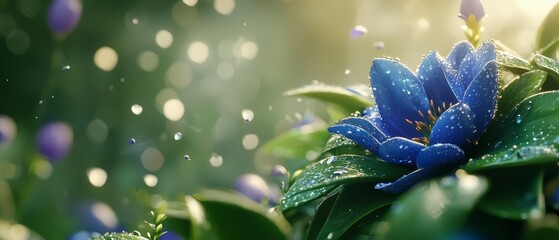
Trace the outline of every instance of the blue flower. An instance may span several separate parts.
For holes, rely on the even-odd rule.
[[[394,193],[402,192],[420,181],[445,172],[465,162],[465,154],[481,136],[494,116],[497,103],[498,73],[495,46],[489,41],[476,50],[467,42],[461,42],[455,45],[446,59],[442,57],[436,52],[429,53],[423,60],[415,73],[398,61],[384,58],[374,59],[370,71],[371,85],[376,102],[375,106],[364,111],[362,117],[349,117],[328,128],[329,132],[344,135],[387,162],[411,166],[418,169],[393,182],[376,184],[375,188]]]

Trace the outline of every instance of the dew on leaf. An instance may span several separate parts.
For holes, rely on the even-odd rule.
[[[522,116],[519,114],[517,114],[515,118],[515,122],[518,124],[520,124],[522,121]]]

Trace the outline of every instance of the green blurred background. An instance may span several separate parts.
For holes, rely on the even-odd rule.
[[[150,0],[124,1],[84,0],[82,18],[75,30],[63,37],[49,31],[46,19],[50,1],[34,0],[0,0],[0,114],[11,117],[17,123],[17,135],[14,142],[0,144],[1,218],[15,219],[48,239],[64,239],[77,229],[90,230],[81,209],[86,205],[110,206],[118,218],[118,226],[129,228],[145,218],[145,209],[138,209],[158,198],[173,198],[181,194],[191,194],[204,188],[232,188],[235,178],[246,173],[258,173],[274,183],[268,176],[271,167],[283,160],[257,150],[262,145],[306,116],[326,117],[324,106],[311,100],[284,97],[282,92],[316,81],[343,86],[358,83],[368,84],[368,69],[372,58],[384,56],[398,57],[409,66],[416,66],[427,51],[436,50],[445,56],[455,42],[465,39],[461,29],[462,19],[457,17],[460,0],[336,0],[199,0]],[[484,2],[486,13],[484,38],[500,40],[523,56],[528,56],[533,49],[537,27],[557,0],[493,0]],[[58,164],[50,165],[35,149],[35,134],[42,123],[63,120],[74,130],[74,140],[70,153]],[[357,25],[363,25],[369,32],[353,39],[349,33]],[[244,122],[242,110],[250,110],[254,115],[252,121]],[[143,111],[138,116],[130,110],[133,104],[141,104]],[[176,132],[183,133],[180,140],[173,139]],[[102,181],[99,172],[106,172],[106,181]],[[184,160],[184,154],[190,155],[190,161]],[[12,196],[16,206],[8,204]],[[131,138],[136,140],[136,144],[128,144]]]

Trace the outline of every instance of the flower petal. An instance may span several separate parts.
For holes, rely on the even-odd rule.
[[[421,150],[425,148],[425,145],[415,142],[405,138],[399,137],[395,137],[381,143],[379,147],[379,155],[383,160],[391,163],[415,166],[417,156]]]
[[[467,89],[464,96],[463,101],[466,104],[471,108],[475,125],[476,135],[475,141],[481,136],[494,116],[497,104],[498,96],[497,97],[498,87],[498,67],[496,61],[488,62],[483,69],[475,78]]]
[[[447,59],[451,65],[454,70],[458,70],[461,62],[467,54],[473,51],[473,46],[472,48],[471,44],[466,41],[462,41],[454,45],[451,51],[447,57]]]
[[[488,62],[496,60],[496,54],[495,45],[491,42],[487,42],[482,45],[477,51],[473,51],[466,55],[463,60],[460,64],[459,68],[458,81],[466,88],[470,85],[471,81],[475,78]],[[458,96],[459,100],[462,99]]]
[[[409,68],[394,60],[384,59],[374,59],[370,71],[371,85],[373,89],[373,94],[378,105],[380,114],[389,127],[397,131],[398,134],[408,138],[422,136],[416,131],[414,126],[406,123],[406,119],[413,121],[423,121],[424,119],[419,116],[418,111],[426,113],[429,108],[429,103],[424,89],[421,83]]]
[[[364,148],[378,155],[378,148],[380,144],[378,140],[374,138],[371,134],[358,126],[349,124],[339,124],[329,127],[328,130],[331,133],[340,134],[352,140]]]
[[[419,169],[408,174],[403,176],[397,180],[393,182],[385,183],[379,183],[375,185],[375,189],[395,194],[402,193],[421,181],[443,174],[447,171],[447,169],[441,168],[422,168],[424,169]]]
[[[451,103],[453,104],[457,102],[457,99],[450,87],[449,82],[446,76],[445,71],[452,71],[445,68],[452,68],[449,64],[444,64],[440,61],[445,61],[437,54],[438,53],[434,51],[425,56],[419,67],[417,75],[420,81],[422,81],[424,89],[429,100],[433,100],[434,106],[437,107],[442,106],[444,101],[447,105]]]
[[[448,167],[453,167],[458,165],[464,162],[465,156],[464,151],[457,146],[452,144],[435,144],[424,149],[418,154],[416,163],[419,169],[427,168]]]
[[[374,123],[365,118],[353,117],[349,117],[339,121],[337,124],[340,125],[344,124],[353,125],[358,127],[364,130],[371,135],[380,142],[384,141],[388,138],[387,137],[381,130],[374,125]]]
[[[378,106],[374,105],[373,107],[369,107],[364,110],[363,111],[363,117],[370,121],[389,138],[393,136],[394,136],[394,130],[390,129],[390,128],[384,121],[378,110]]]
[[[463,102],[456,104],[446,111],[438,118],[431,131],[429,140],[431,145],[448,143],[456,145],[462,148],[466,148],[472,144],[476,139],[477,134],[475,131],[475,123],[473,117],[472,111],[468,105]]]

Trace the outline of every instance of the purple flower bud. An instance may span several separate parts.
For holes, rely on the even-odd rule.
[[[53,32],[58,33],[67,33],[71,31],[75,28],[79,21],[81,16],[82,10],[82,5],[81,0],[54,0],[51,4],[49,9],[48,16],[48,20],[49,26]]]
[[[365,27],[361,25],[357,25],[352,29],[350,34],[352,38],[356,38],[360,37],[369,31],[365,28]]]
[[[235,182],[235,189],[244,195],[256,202],[261,202],[266,199],[270,200],[271,195],[271,191],[269,187],[265,181],[259,176],[255,174],[246,174],[237,178]]]
[[[484,16],[485,18],[485,11],[482,4],[480,0],[462,0],[461,4],[459,17],[465,19],[463,20],[468,20],[469,16],[473,15],[477,21],[480,21]]]
[[[272,176],[278,177],[282,177],[287,175],[287,170],[284,166],[280,165],[274,165],[271,171]]]
[[[40,153],[41,153],[51,161],[51,163],[56,163],[66,156],[72,144],[73,140],[73,132],[71,128],[64,123],[58,122],[54,122],[43,125],[39,131],[36,138],[36,146]]]
[[[17,130],[16,124],[15,123],[10,117],[2,115],[0,115],[0,145],[4,143],[8,143],[12,141],[15,137]]]

